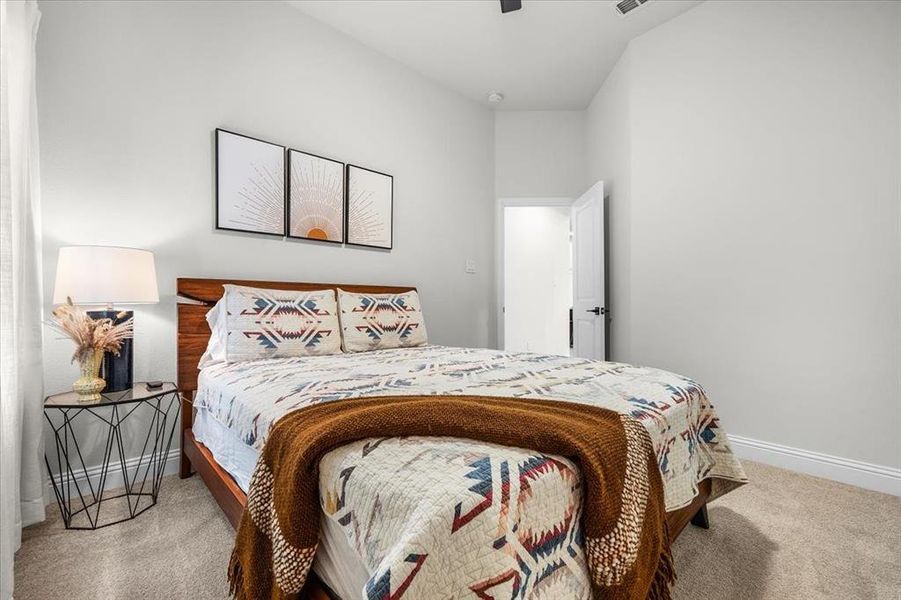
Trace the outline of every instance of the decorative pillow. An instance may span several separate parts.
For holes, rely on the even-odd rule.
[[[270,358],[336,354],[341,352],[340,327],[334,290],[290,291],[245,287],[228,284],[224,286],[226,291],[227,363]]]
[[[398,294],[356,294],[339,289],[338,293],[344,352],[354,352],[403,347],[419,346],[427,343],[427,334],[418,294],[414,291]]]

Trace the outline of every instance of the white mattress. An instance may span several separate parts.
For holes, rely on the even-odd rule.
[[[321,538],[313,568],[316,573],[335,595],[345,600],[365,598],[364,588],[371,575],[362,560],[349,543],[339,524],[324,517],[321,521]],[[205,445],[210,451],[217,463],[233,477],[242,490],[246,493],[259,456],[259,451],[245,444],[236,433],[212,417],[207,410],[198,407],[192,427],[196,439]]]

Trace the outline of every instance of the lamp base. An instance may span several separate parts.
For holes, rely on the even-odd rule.
[[[122,341],[118,357],[110,352],[104,353],[101,370],[101,376],[106,382],[105,392],[116,392],[130,389],[133,384],[133,339],[129,338]],[[100,310],[98,311],[89,311],[89,315],[94,319],[109,318],[117,325],[133,317],[133,311]]]

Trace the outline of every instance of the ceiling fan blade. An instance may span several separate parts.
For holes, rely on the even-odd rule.
[[[501,13],[506,13],[514,11],[521,9],[522,5],[521,0],[500,0],[501,8]]]

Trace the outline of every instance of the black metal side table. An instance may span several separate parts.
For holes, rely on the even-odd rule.
[[[44,415],[54,434],[55,448],[48,448],[45,453],[45,460],[55,494],[66,529],[97,529],[132,519],[156,504],[161,481],[179,414],[179,396],[177,386],[169,381],[158,388],[150,388],[142,381],[123,391],[102,393],[100,401],[84,402],[73,391],[47,397],[44,402]],[[85,456],[99,454],[100,466],[90,468],[86,465]],[[105,487],[121,478],[121,490],[106,494]],[[57,470],[52,470],[50,457],[55,454]],[[101,505],[107,506],[112,508],[101,513]]]

